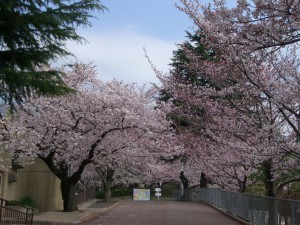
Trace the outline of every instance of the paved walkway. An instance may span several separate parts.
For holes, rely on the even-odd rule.
[[[114,207],[102,215],[86,221],[81,225],[242,225],[242,222],[229,217],[221,212],[205,204],[187,202],[165,201],[124,201],[116,207]]]
[[[121,201],[119,201],[112,203],[103,203],[96,199],[87,202],[79,205],[78,207],[78,211],[71,212],[53,211],[44,212],[44,213],[35,214],[33,218],[33,224],[40,225],[57,225],[81,223],[94,217],[99,214],[101,214],[105,212],[111,208],[121,203]]]
[[[76,224],[80,223],[83,225],[136,225],[182,225],[240,225],[245,223],[231,218],[223,213],[205,204],[185,202],[165,201],[139,201],[125,200],[115,203],[102,203],[96,200],[93,200],[79,206],[79,210],[75,212],[66,212],[54,211],[42,213],[34,215],[34,224],[39,225],[59,225]]]

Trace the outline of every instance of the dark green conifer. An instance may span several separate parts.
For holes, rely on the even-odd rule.
[[[12,105],[23,102],[24,98],[32,93],[47,95],[60,95],[72,91],[64,84],[61,72],[52,70],[48,71],[39,71],[37,68],[42,65],[46,65],[51,61],[71,54],[65,47],[66,41],[74,41],[81,42],[85,40],[75,32],[78,26],[90,26],[89,18],[93,17],[91,13],[94,10],[103,11],[105,8],[99,0],[0,0],[0,97],[1,103],[8,103]]]

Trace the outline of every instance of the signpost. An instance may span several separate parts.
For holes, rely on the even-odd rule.
[[[155,195],[158,199],[159,201],[159,197],[161,196],[161,188],[155,188]]]

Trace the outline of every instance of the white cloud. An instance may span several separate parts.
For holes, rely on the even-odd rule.
[[[132,30],[130,31],[107,32],[103,33],[88,33],[80,34],[90,42],[82,45],[73,42],[67,44],[68,50],[74,54],[78,60],[86,63],[93,62],[97,67],[99,78],[105,81],[115,78],[127,82],[134,82],[139,84],[150,83],[148,82],[158,83],[156,76],[146,58],[143,48],[145,48],[151,60],[158,69],[164,72],[168,72],[169,68],[168,64],[171,63],[172,51],[176,49],[175,43],[168,42],[163,40],[141,34]]]

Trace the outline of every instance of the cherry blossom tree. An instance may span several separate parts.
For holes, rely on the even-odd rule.
[[[214,5],[202,5],[198,0],[181,0],[182,5],[178,6],[182,11],[187,13],[195,23],[195,29],[203,34],[197,37],[196,41],[202,44],[204,53],[200,54],[189,47],[185,47],[184,52],[186,60],[181,71],[172,70],[169,75],[165,76],[156,71],[163,84],[164,89],[172,99],[185,104],[175,104],[172,113],[179,118],[183,118],[189,123],[184,130],[196,134],[194,141],[198,139],[200,147],[193,150],[202,157],[198,159],[202,169],[222,187],[228,186],[231,190],[244,191],[250,175],[254,173],[263,165],[265,174],[265,182],[268,195],[274,196],[273,186],[279,170],[284,170],[282,162],[294,157],[299,157],[298,137],[299,133],[299,61],[298,57],[299,21],[297,14],[299,10],[299,1],[237,1],[237,6],[230,9],[226,6],[225,1],[214,1]],[[193,80],[204,81],[203,85],[196,85],[192,82],[178,78],[182,70],[185,76],[187,71],[194,76]],[[205,57],[205,51],[210,58]],[[234,187],[228,183],[234,183]]]
[[[196,86],[180,82],[169,77],[160,76],[165,88],[170,90],[174,98],[182,100],[191,107],[176,108],[178,114],[190,116],[190,121],[194,121],[195,127],[201,125],[201,135],[205,137],[203,144],[209,160],[205,160],[210,167],[214,164],[219,167],[218,171],[222,171],[231,177],[235,174],[240,174],[235,177],[239,184],[248,177],[249,172],[261,165],[266,165],[266,187],[274,181],[276,166],[284,157],[299,156],[299,148],[297,140],[299,135],[299,60],[298,56],[299,26],[299,6],[299,1],[237,1],[237,6],[230,9],[226,6],[225,1],[214,1],[214,5],[202,5],[198,0],[181,0],[182,5],[178,7],[189,15],[194,22],[196,29],[204,33],[198,39],[206,48],[207,53],[214,52],[214,60],[203,60],[203,55],[196,54],[188,49],[185,51],[189,61],[185,66],[200,78],[210,82],[204,86]],[[202,109],[204,113],[198,117],[191,109]],[[230,171],[223,169],[233,167]],[[239,173],[244,170],[244,176]],[[268,195],[274,195],[271,190]]]
[[[134,135],[147,134],[161,134],[169,129],[169,123],[165,117],[165,113],[154,107],[150,92],[131,84],[124,84],[115,80],[105,83],[97,80],[94,66],[76,63],[71,69],[62,71],[66,74],[66,82],[76,93],[57,98],[39,97],[30,98],[26,103],[18,108],[17,114],[13,116],[9,125],[11,142],[10,147],[26,153],[28,156],[41,158],[49,168],[61,181],[61,188],[64,205],[64,211],[72,211],[76,209],[74,202],[75,187],[86,167],[92,163],[97,163],[103,159],[112,165],[115,160],[125,160],[121,158],[114,158],[114,150],[126,145],[131,146]],[[102,164],[98,164],[100,169]]]
[[[162,149],[162,145],[165,146],[163,143],[169,140],[167,130],[155,130],[153,128],[151,132],[140,129],[133,130],[128,130],[121,132],[115,132],[111,137],[112,139],[107,142],[102,144],[103,148],[101,152],[101,157],[95,157],[93,164],[97,173],[102,181],[104,192],[104,201],[108,203],[111,199],[111,186],[120,184],[123,185],[127,185],[137,183],[141,184],[145,183],[146,177],[150,177],[148,173],[152,171],[151,164],[156,164],[154,160],[159,155],[166,154],[166,148]],[[155,141],[155,144],[151,143]]]
[[[215,1],[214,8],[208,5],[201,5],[199,1],[195,0],[189,1],[182,0],[182,5],[181,10],[185,11],[193,20],[196,26],[204,32],[206,36],[202,41],[212,48],[221,51],[222,55],[222,64],[229,68],[229,67],[237,69],[239,73],[245,80],[242,84],[252,88],[252,92],[259,91],[262,97],[267,97],[277,108],[295,134],[299,135],[299,130],[297,124],[298,112],[297,108],[299,95],[298,90],[295,86],[298,80],[299,60],[297,56],[299,36],[299,20],[298,16],[299,10],[299,1],[253,1],[249,2],[245,0],[237,2],[237,6],[231,9],[227,8],[224,1]],[[230,78],[230,74],[223,73],[218,75],[219,66],[214,64],[207,68],[203,67],[210,77],[225,77]],[[213,70],[211,66],[217,66],[217,68]],[[231,73],[231,77],[236,75],[236,73]]]
[[[160,132],[145,132],[145,130],[139,129],[129,130],[121,132],[115,132],[109,141],[110,142],[103,141],[101,153],[101,157],[95,156],[95,159],[92,164],[94,166],[89,166],[88,170],[85,170],[82,179],[83,183],[92,183],[89,181],[93,180],[94,186],[102,187],[104,194],[103,202],[109,202],[111,199],[111,187],[117,186],[130,187],[128,186],[141,185],[150,187],[154,184],[170,182],[179,179],[175,176],[178,175],[178,171],[174,172],[174,166],[166,163],[162,158],[173,157],[175,153],[180,151],[180,147],[176,146],[176,139],[172,134],[172,130],[170,129]],[[97,173],[95,174],[95,169]]]

